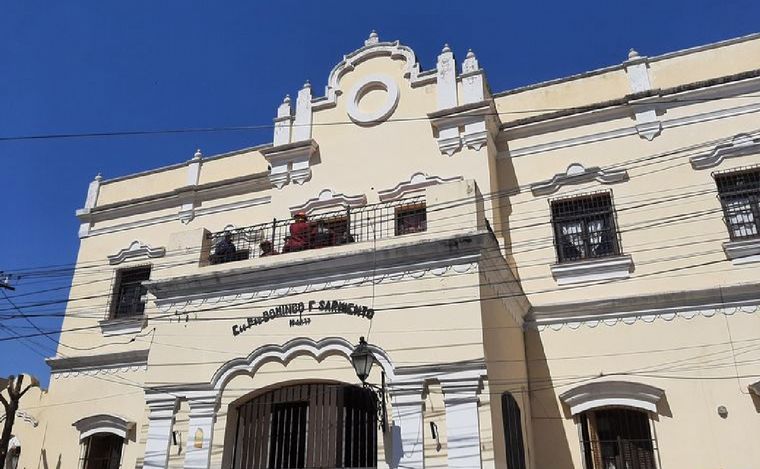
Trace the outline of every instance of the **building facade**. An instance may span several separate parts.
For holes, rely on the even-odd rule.
[[[277,108],[272,143],[210,157],[198,151],[185,163],[112,179],[95,178],[78,213],[81,245],[61,338],[58,355],[48,360],[52,373],[49,390],[25,397],[15,428],[18,468],[474,468],[749,468],[760,459],[760,319],[760,120],[760,34],[651,58],[632,50],[620,65],[504,92],[493,93],[474,52],[458,62],[447,45],[433,68],[423,71],[411,47],[382,40],[373,32],[360,48],[348,54],[331,71],[322,97],[307,83]],[[353,366],[361,336],[373,364],[364,385]]]

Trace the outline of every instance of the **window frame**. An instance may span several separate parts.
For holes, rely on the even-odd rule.
[[[740,241],[760,239],[760,165],[736,168],[712,173],[723,215],[723,220],[731,241]],[[742,197],[746,197],[748,209],[737,213],[742,217],[746,217],[751,214],[753,220],[733,223],[730,219],[737,216],[736,209],[729,204]],[[754,175],[756,181],[751,181],[749,188],[745,189],[730,188],[724,187],[736,182],[731,180],[739,177],[744,174]],[[754,234],[744,235],[735,232],[745,230],[748,226],[754,229]]]
[[[549,200],[549,209],[557,264],[564,264],[616,257],[624,254],[617,221],[617,216],[612,191],[597,191],[587,193],[567,195]],[[575,257],[567,256],[564,246],[569,243],[562,239],[563,235],[561,231],[561,226],[568,226],[572,223],[577,223],[581,225],[580,237],[583,244],[581,250],[577,244],[571,242],[581,254]],[[596,200],[603,200],[609,204],[602,210],[595,208],[559,216],[560,204],[584,204],[593,205]],[[607,223],[607,227],[595,232],[590,232],[589,223],[601,217]],[[595,246],[602,246],[606,244],[612,245],[608,253],[598,255],[590,254]],[[608,239],[597,243],[591,243],[590,238],[598,235],[602,240],[606,231]],[[572,236],[578,233],[571,233]]]
[[[394,236],[400,236],[417,233],[426,232],[428,227],[427,210],[426,202],[422,201],[422,202],[407,204],[397,205],[394,210]],[[412,230],[402,228],[402,220],[408,216],[421,216],[420,225],[423,227]]]
[[[602,412],[619,411],[625,411],[642,416],[646,421],[646,430],[649,435],[649,439],[633,439],[629,438],[623,439],[618,437],[617,441],[649,441],[652,467],[640,466],[632,469],[659,469],[661,466],[653,416],[651,412],[639,408],[623,406],[605,406],[591,408],[575,415],[578,431],[582,462],[584,469],[604,469],[604,465],[597,466],[597,463],[601,462],[602,454],[596,455],[595,451],[601,452],[601,440],[598,434],[598,418],[597,414]],[[592,427],[596,438],[591,437]]]
[[[89,469],[88,465],[92,462],[88,460],[91,448],[92,439],[99,437],[106,437],[120,440],[120,446],[118,452],[118,460],[115,468],[118,469],[122,467],[124,450],[126,443],[126,438],[118,434],[101,430],[100,432],[92,433],[80,441],[80,455],[78,465],[78,469]],[[108,461],[110,463],[110,455]],[[107,469],[111,469],[110,465]]]
[[[152,264],[148,263],[117,269],[115,272],[112,287],[111,300],[108,309],[108,320],[124,320],[145,317],[145,309],[147,302],[143,301],[139,301],[140,306],[136,308],[137,312],[119,312],[119,306],[121,302],[122,295],[121,295],[124,284],[123,278],[125,273],[138,271],[147,269],[147,278],[142,280],[137,280],[129,282],[130,285],[141,283],[150,279],[152,271]],[[148,292],[145,286],[140,286],[140,298]]]

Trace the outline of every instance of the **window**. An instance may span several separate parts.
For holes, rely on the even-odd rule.
[[[612,201],[609,193],[598,193],[590,195],[556,200],[551,202],[551,209],[555,243],[559,263],[573,261],[619,255],[620,249],[617,237]]]
[[[524,443],[523,442],[521,412],[517,402],[510,392],[504,392],[501,398],[503,423],[504,427],[505,444],[508,469],[525,469]]]
[[[655,443],[651,435],[648,413],[637,410],[621,408],[609,408],[585,412],[580,415],[583,453],[586,469],[656,469],[655,458]]]
[[[426,231],[427,227],[426,208],[425,204],[416,204],[412,205],[406,205],[400,206],[395,209],[395,234],[400,235]]]
[[[726,222],[731,240],[737,240],[757,237],[760,232],[760,168],[735,171],[716,174],[715,179]]]
[[[120,466],[123,438],[117,435],[109,433],[98,433],[88,437],[84,442],[82,449],[82,455],[80,459],[80,469],[118,469]]]
[[[151,266],[143,266],[134,268],[119,270],[117,274],[111,309],[111,318],[116,319],[141,315],[144,313],[145,305],[141,298],[147,293],[147,288],[142,286],[142,282],[150,278]]]

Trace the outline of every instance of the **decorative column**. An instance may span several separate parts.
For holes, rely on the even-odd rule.
[[[200,393],[188,395],[188,403],[190,408],[187,446],[184,469],[208,469],[210,465],[210,460],[214,425],[219,403],[217,392]]]
[[[448,468],[481,468],[480,438],[478,404],[479,380],[467,381],[440,381],[444,395],[444,400],[446,416],[448,459]]]
[[[401,455],[396,455],[395,451],[400,450],[394,446],[394,459],[397,463],[396,467],[408,469],[424,469],[424,434],[423,419],[424,401],[422,397],[423,382],[412,385],[415,389],[402,389],[391,392],[394,420],[394,425],[400,427]]]
[[[99,172],[91,183],[90,182],[84,207],[76,212],[77,215],[80,219],[80,226],[78,234],[80,238],[88,237],[92,226],[92,219],[90,215],[91,210],[97,205],[102,178],[101,174]]]
[[[146,444],[143,469],[166,469],[168,463],[169,447],[171,440],[171,435],[178,404],[177,396],[161,393],[155,394],[146,394],[146,401],[149,408],[149,425]]]

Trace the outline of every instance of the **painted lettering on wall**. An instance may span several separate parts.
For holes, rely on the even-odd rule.
[[[289,318],[289,327],[305,326],[311,324],[313,316],[324,314],[345,314],[370,319],[374,317],[374,309],[353,303],[336,300],[310,300],[306,302],[301,302],[282,305],[266,310],[259,316],[248,317],[242,324],[236,324],[231,327],[234,337],[253,327],[258,326],[278,318]]]

